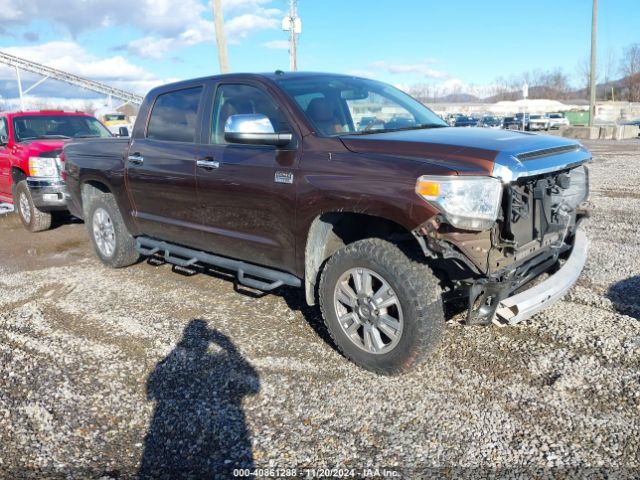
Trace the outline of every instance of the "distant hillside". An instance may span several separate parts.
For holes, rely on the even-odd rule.
[[[588,88],[560,90],[549,86],[529,86],[529,99],[547,99],[563,101],[571,101],[571,103],[577,103],[588,102],[589,95]],[[449,94],[437,97],[435,103],[494,103],[504,100],[518,100],[522,98],[522,90],[519,88],[482,98],[475,95],[462,92]],[[599,83],[596,87],[596,94],[599,101],[603,99],[612,100],[612,93],[615,100],[626,100],[628,96],[629,77],[626,77],[604,83]],[[640,74],[638,74],[634,80],[637,86],[635,90],[640,90]],[[426,101],[429,103],[434,103],[434,98],[423,99],[413,93],[420,100]]]
[[[440,97],[438,97],[438,101],[444,103],[474,103],[483,102],[484,100],[474,95],[465,93],[454,93],[450,94]]]

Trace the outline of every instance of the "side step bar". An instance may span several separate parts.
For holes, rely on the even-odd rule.
[[[158,254],[167,262],[182,267],[189,267],[199,262],[236,272],[238,283],[258,290],[269,291],[284,285],[301,287],[301,280],[294,275],[264,267],[246,263],[241,261],[215,255],[143,236],[142,236],[136,238],[136,250],[141,254],[147,256]],[[249,275],[254,278],[245,276]]]

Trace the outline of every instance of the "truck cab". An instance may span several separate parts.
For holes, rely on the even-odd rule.
[[[13,204],[25,228],[33,232],[45,230],[51,226],[51,211],[67,210],[67,194],[65,184],[61,176],[63,169],[62,146],[71,138],[110,137],[110,133],[96,118],[81,112],[68,112],[52,110],[9,112],[0,112],[0,202]]]

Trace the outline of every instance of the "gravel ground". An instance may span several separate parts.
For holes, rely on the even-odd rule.
[[[62,222],[49,233],[27,234],[14,214],[0,216],[0,477],[129,478],[137,476],[175,478],[188,471],[207,473],[209,478],[230,478],[233,465],[262,468],[353,468],[355,475],[395,472],[396,478],[505,476],[583,478],[636,478],[640,477],[640,193],[640,141],[588,142],[595,155],[591,167],[593,216],[585,229],[591,241],[590,259],[578,283],[561,302],[516,327],[464,327],[450,320],[440,347],[418,370],[398,378],[383,378],[361,370],[341,357],[328,343],[317,310],[304,306],[301,293],[292,289],[259,298],[234,291],[233,283],[219,275],[171,273],[171,267],[143,263],[121,270],[104,269],[91,252],[83,224]]]

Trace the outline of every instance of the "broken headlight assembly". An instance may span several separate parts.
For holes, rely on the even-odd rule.
[[[481,231],[491,228],[497,219],[500,209],[503,187],[502,183],[499,179],[491,177],[463,176],[427,176],[419,177],[416,184],[416,193],[439,210],[451,225],[461,229]]]

